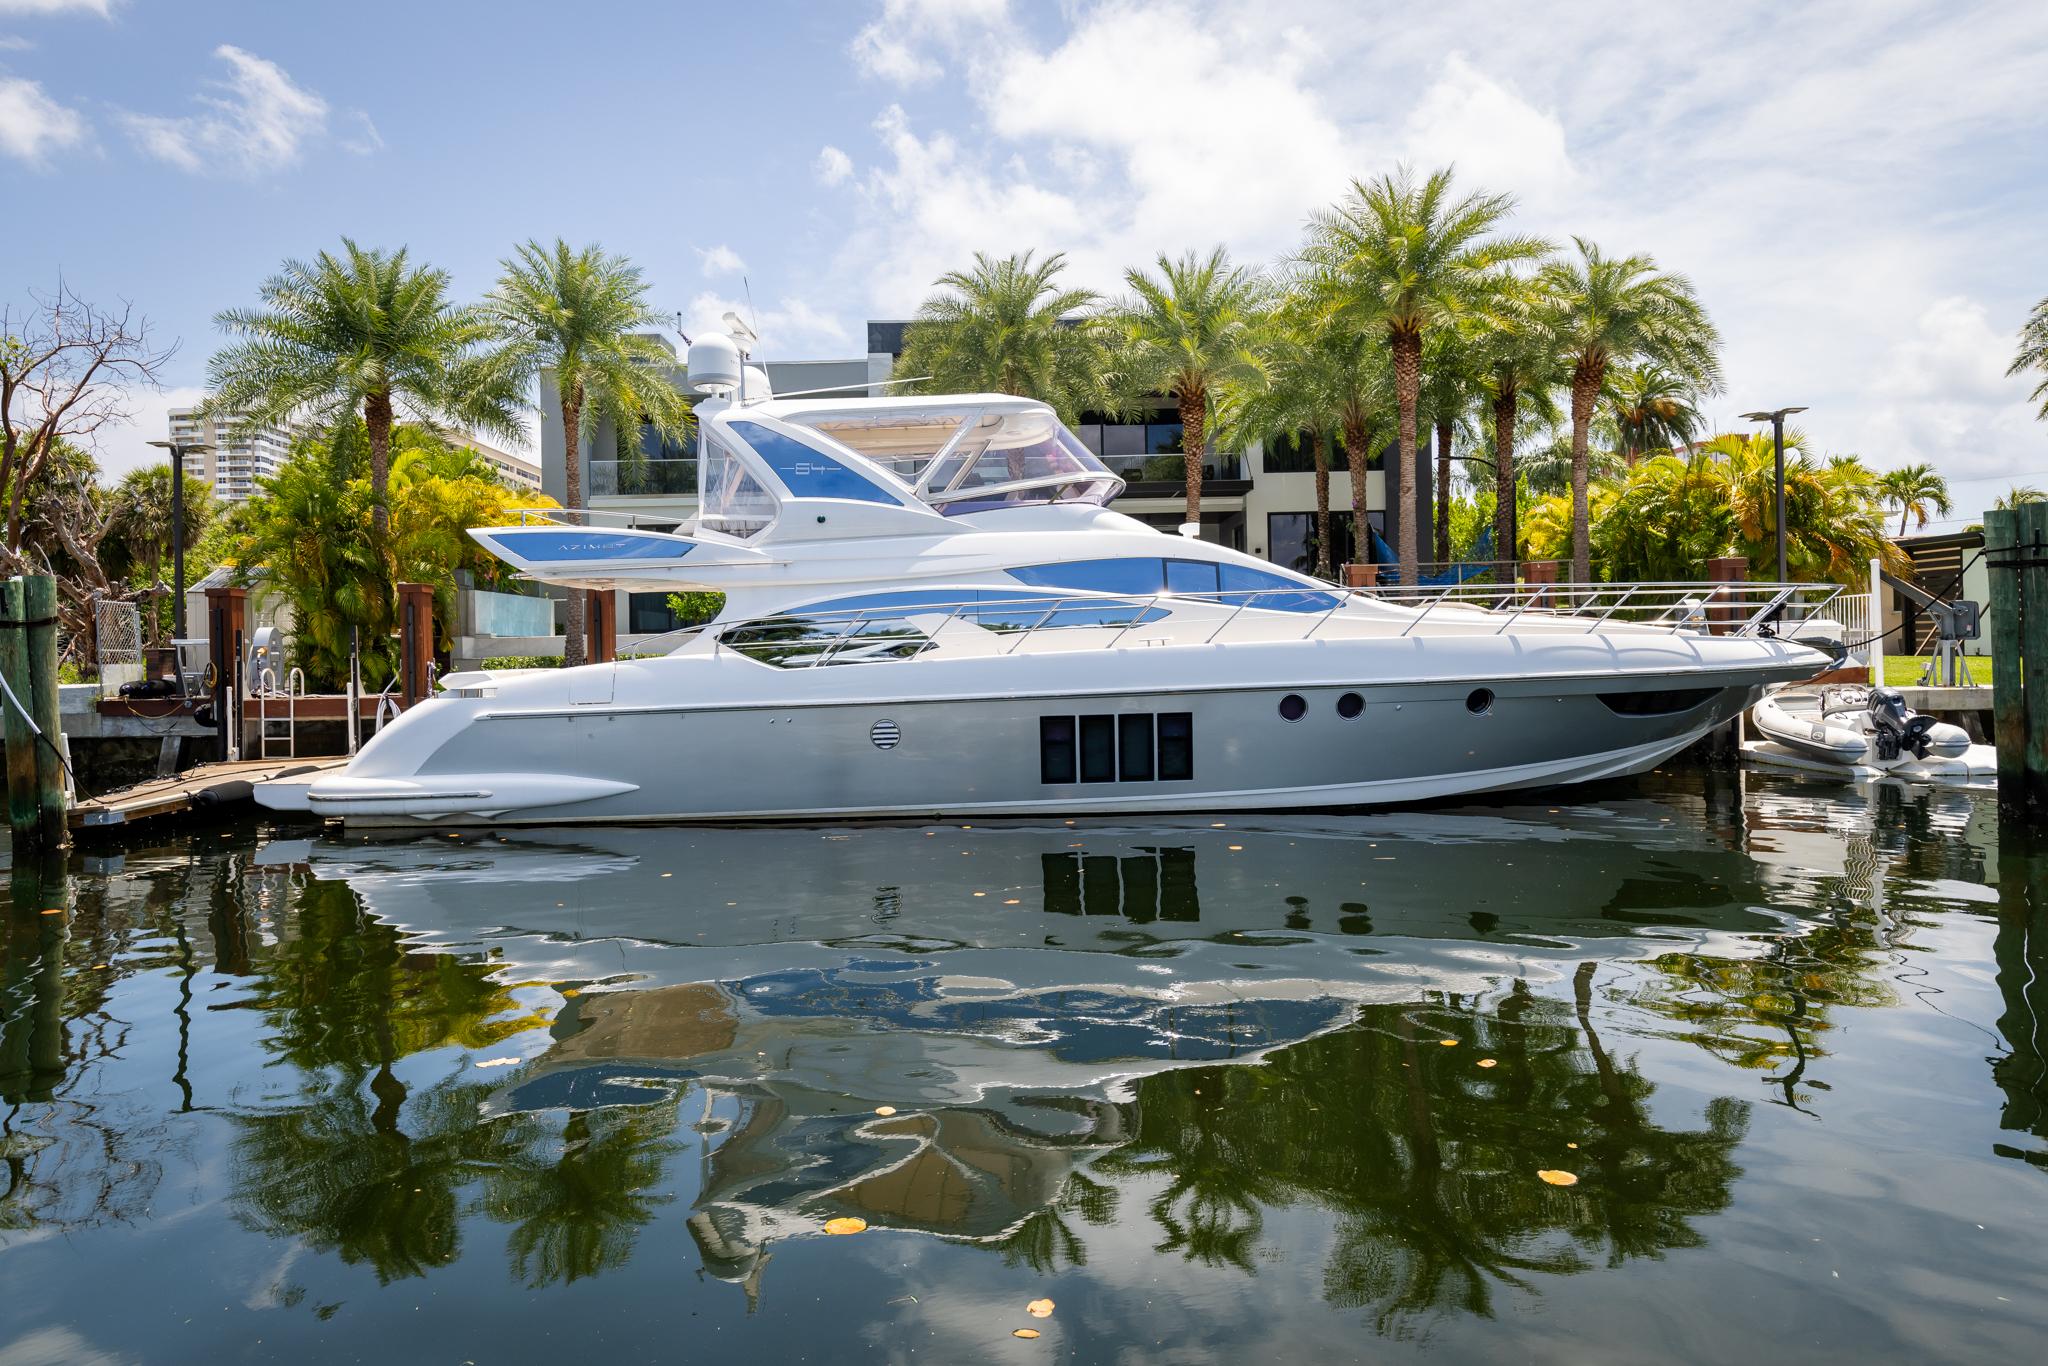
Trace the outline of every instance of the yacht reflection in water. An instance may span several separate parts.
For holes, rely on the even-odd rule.
[[[1661,1128],[1648,1118],[1649,1084],[1601,1047],[1593,1022],[1593,963],[1776,928],[1750,859],[1667,803],[1620,803],[1601,820],[1454,814],[1159,825],[630,830],[384,845],[334,842],[304,852],[319,877],[344,879],[378,917],[452,950],[489,949],[511,976],[557,982],[565,995],[548,1038],[486,1103],[495,1115],[657,1104],[701,1108],[702,1174],[688,1222],[709,1270],[757,1292],[770,1247],[841,1218],[990,1245],[1040,1266],[1086,1258],[1077,1224],[1113,1218],[1120,1176],[1153,1170],[1167,1182],[1148,1210],[1170,1248],[1246,1267],[1263,1208],[1303,1198],[1347,1212],[1347,1236],[1397,1251],[1354,1258],[1355,1303],[1483,1303],[1498,1278],[1689,1243],[1688,1218],[1724,1205],[1746,1106],[1716,1101],[1698,1130]],[[1566,1164],[1614,1168],[1613,1194],[1584,1208],[1527,1192],[1529,1170]],[[1572,1236],[1531,1263],[1518,1244],[1542,1230]]]

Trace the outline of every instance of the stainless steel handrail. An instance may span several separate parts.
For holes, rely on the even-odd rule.
[[[1396,637],[1411,635],[1445,603],[1476,610],[1459,625],[1496,636],[1525,621],[1583,624],[1588,636],[1607,629],[1756,635],[1789,609],[1810,617],[1846,591],[1837,584],[1690,584],[1681,581],[1638,584],[1532,584],[1506,589],[1448,584],[1408,595],[1426,602],[1402,602],[1374,592],[1326,586],[1314,588],[1248,588],[1174,594],[1095,594],[1073,590],[1021,590],[1007,597],[981,592],[956,600],[811,612],[802,608],[669,631],[638,642],[641,648],[677,637],[711,637],[715,651],[730,649],[752,655],[769,648],[798,644],[808,656],[801,669],[832,664],[873,621],[898,621],[945,612],[928,639],[966,614],[1006,608],[1041,608],[1032,620],[996,624],[986,629],[1015,637],[1004,653],[1015,653],[1044,630],[1095,627],[1113,632],[1105,645],[1119,645],[1160,606],[1208,604],[1233,608],[1201,641],[1219,640],[1249,610],[1284,613],[1275,600],[1334,600],[1314,613],[1297,639],[1312,639],[1348,605],[1375,602],[1411,613]],[[800,622],[811,627],[842,627],[838,633],[809,641],[747,641],[735,638],[742,631]],[[1127,607],[1129,616],[1074,624],[1071,615]]]

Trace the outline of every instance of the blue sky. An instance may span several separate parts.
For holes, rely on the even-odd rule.
[[[1523,228],[1559,238],[1577,232],[1692,275],[1726,336],[1727,391],[1708,403],[1714,417],[1802,401],[1816,445],[1889,465],[1931,459],[1948,473],[1967,515],[2015,480],[2048,487],[2048,432],[2004,373],[2024,311],[2048,291],[2048,9],[2028,3],[1655,6],[1366,5],[1350,0],[1009,0],[850,0],[818,5],[413,3],[289,4],[154,0],[0,0],[0,253],[9,297],[62,275],[89,298],[133,300],[180,349],[165,394],[138,396],[135,426],[101,442],[110,470],[145,459],[165,406],[191,399],[217,337],[212,312],[245,301],[276,263],[352,235],[447,267],[462,295],[482,292],[511,243],[530,236],[596,240],[643,265],[660,306],[702,323],[750,291],[768,353],[788,357],[858,354],[866,318],[907,314],[936,274],[981,251],[1066,250],[1077,282],[1112,290],[1124,265],[1222,241],[1244,260],[1269,261],[1292,247],[1307,210],[1407,158],[1519,196]]]

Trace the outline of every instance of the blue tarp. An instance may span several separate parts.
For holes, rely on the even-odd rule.
[[[1457,564],[1438,574],[1419,576],[1419,583],[1425,586],[1438,586],[1462,583],[1492,569],[1493,533],[1491,526],[1483,529],[1473,548],[1474,562]],[[1391,567],[1398,563],[1398,557],[1376,528],[1368,528],[1370,536],[1370,563]],[[1382,569],[1378,582],[1385,584],[1398,584],[1400,580],[1398,568]]]

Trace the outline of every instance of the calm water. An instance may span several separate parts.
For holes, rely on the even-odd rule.
[[[1118,1361],[1517,1359],[1568,1361],[2028,1360],[2048,1325],[2048,856],[1979,797],[1681,773],[1546,800],[1366,817],[547,833],[374,842],[255,828],[197,834],[51,870],[15,869],[0,959],[0,1362]]]

